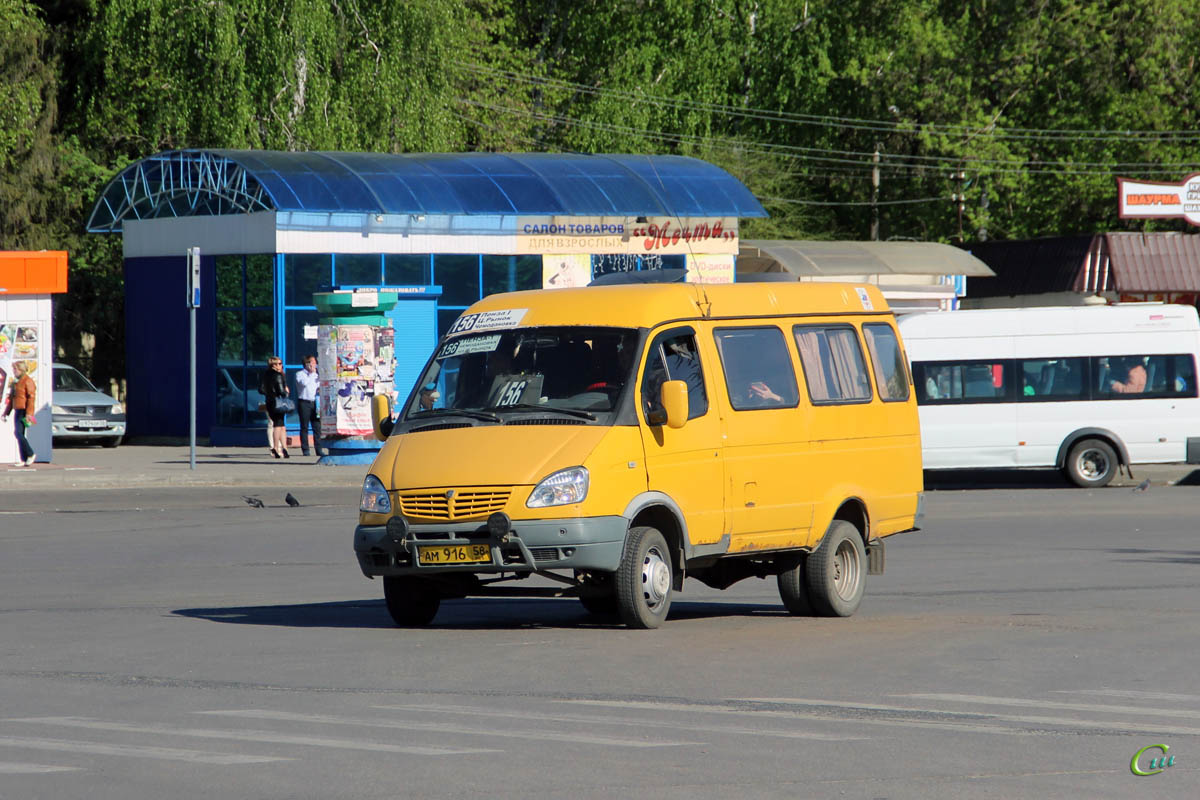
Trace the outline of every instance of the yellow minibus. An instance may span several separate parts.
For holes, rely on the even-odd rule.
[[[876,287],[819,283],[706,285],[675,283],[531,291],[488,296],[465,311],[444,336],[394,419],[385,397],[375,398],[375,433],[385,442],[364,481],[354,547],[364,575],[382,578],[388,612],[401,627],[429,624],[444,598],[476,596],[573,596],[593,614],[617,616],[632,628],[658,628],[687,576],[721,590],[744,578],[776,576],[783,605],[794,615],[850,616],[860,607],[866,576],[884,569],[884,537],[916,529],[922,498],[921,450],[915,394],[894,316]],[[551,579],[554,585],[520,584],[535,574]]]

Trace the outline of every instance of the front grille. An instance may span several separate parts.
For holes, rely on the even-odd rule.
[[[541,562],[544,561],[554,561],[559,560],[559,556],[558,549],[553,547],[539,547],[537,548],[530,548],[530,552],[535,561]]]
[[[511,487],[484,487],[465,490],[445,490],[421,492],[399,492],[399,501],[401,512],[406,518],[450,521],[483,518],[504,508],[511,493]]]
[[[471,423],[438,423],[417,428],[413,428],[408,431],[410,433],[430,431],[472,427]]]

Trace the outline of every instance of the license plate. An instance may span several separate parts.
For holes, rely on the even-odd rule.
[[[490,563],[491,557],[490,546],[486,544],[471,544],[467,545],[419,546],[417,551],[421,565],[439,564]]]
[[[108,428],[108,422],[103,420],[80,420],[75,423],[77,427],[93,429],[94,428]]]

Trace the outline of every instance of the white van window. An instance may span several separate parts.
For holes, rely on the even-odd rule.
[[[688,386],[688,418],[693,419],[707,414],[708,404],[702,368],[694,336],[690,331],[673,331],[660,334],[648,348],[646,366],[642,384],[643,412],[648,420],[652,412],[661,407],[660,392],[662,383],[668,380],[683,380]]]
[[[914,380],[916,384],[918,404],[937,403],[972,403],[1009,401],[1010,370],[1005,362],[980,360],[959,362],[919,362],[914,364]]]
[[[858,339],[853,328],[848,326],[796,326],[793,330],[804,370],[810,396],[814,404],[858,402],[870,401],[872,395],[871,389]]]
[[[1038,359],[1022,359],[1017,363],[1022,379],[1021,391],[1019,396],[1022,401],[1086,400],[1086,384],[1084,376],[1086,367],[1086,358],[1042,358]]]
[[[1190,355],[1129,355],[1092,358],[1093,373],[1096,377],[1093,387],[1097,399],[1133,399],[1139,397],[1196,397],[1196,386],[1194,360]]]
[[[782,330],[775,327],[716,328],[714,338],[720,356],[730,402],[735,411],[794,407],[798,405],[798,387]]]
[[[892,327],[886,324],[863,324],[863,331],[870,356],[878,393],[883,401],[906,401],[909,396],[909,382],[905,358],[896,334]]]

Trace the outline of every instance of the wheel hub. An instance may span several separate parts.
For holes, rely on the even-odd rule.
[[[671,574],[669,566],[657,549],[651,549],[646,555],[643,561],[641,577],[644,598],[648,607],[653,609],[659,606],[666,598],[671,586]]]
[[[1089,480],[1093,480],[1097,479],[1106,473],[1108,469],[1108,463],[1104,453],[1098,450],[1089,449],[1081,453],[1079,457],[1079,472]]]
[[[834,588],[839,597],[848,600],[854,597],[857,591],[861,572],[861,564],[856,550],[852,544],[844,541],[838,548],[833,561],[833,580]]]

